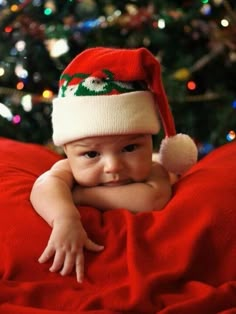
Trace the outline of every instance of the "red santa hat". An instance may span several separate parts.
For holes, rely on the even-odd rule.
[[[98,47],[88,49],[76,56],[62,73],[59,84],[59,96],[53,100],[52,122],[53,130],[53,140],[56,145],[62,145],[82,138],[95,136],[127,134],[155,134],[163,127],[165,136],[161,144],[159,153],[160,161],[168,171],[180,174],[189,169],[197,160],[197,149],[192,139],[187,134],[176,134],[175,125],[162,82],[160,63],[146,48],[132,49],[118,49]]]

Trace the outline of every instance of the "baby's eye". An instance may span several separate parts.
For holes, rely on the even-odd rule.
[[[89,151],[85,153],[84,154],[85,157],[90,159],[95,158],[99,156],[99,153],[96,151]]]
[[[135,144],[132,144],[125,146],[122,151],[125,152],[132,152],[137,149],[137,145]]]

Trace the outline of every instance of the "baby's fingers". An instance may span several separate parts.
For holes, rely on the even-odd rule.
[[[88,238],[85,244],[85,248],[91,251],[93,251],[98,252],[103,250],[104,248],[104,246],[96,244],[96,243],[89,239]]]
[[[52,272],[56,272],[60,270],[64,264],[65,258],[65,252],[61,250],[57,251],[56,251],[52,266],[51,266],[49,270]]]
[[[84,256],[82,252],[80,253],[82,254],[77,255],[76,260],[75,268],[76,274],[76,278],[79,283],[82,283],[84,276]]]
[[[75,265],[76,277],[78,282],[81,283],[82,283],[84,276],[84,255],[82,249],[77,256],[76,258]],[[104,246],[99,245],[93,242],[92,240],[88,239],[87,239],[84,245],[84,248],[89,249],[87,250],[98,252],[104,249]]]
[[[55,249],[48,247],[47,246],[41,255],[38,260],[40,264],[41,263],[44,263],[48,261],[49,259],[53,257],[55,253]]]
[[[62,270],[60,272],[61,275],[64,276],[69,274],[74,270],[76,263],[76,253],[71,253],[73,252],[69,253],[67,251],[67,253],[65,257],[64,264]]]

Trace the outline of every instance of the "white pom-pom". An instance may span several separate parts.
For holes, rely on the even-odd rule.
[[[167,170],[176,174],[182,174],[188,170],[192,166],[197,162],[198,153],[197,148],[194,142],[188,135],[184,134],[178,134],[171,137],[166,137],[161,143],[159,154],[160,154],[160,162]]]

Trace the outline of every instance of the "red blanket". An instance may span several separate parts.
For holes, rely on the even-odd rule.
[[[37,176],[51,166],[60,157],[45,148],[35,145],[22,143],[0,138],[0,277],[0,313],[7,314],[75,314],[80,313],[85,314],[146,313],[150,314],[159,313],[163,314],[236,313],[236,143],[227,144],[209,154],[188,172],[174,187],[174,196],[163,211],[133,214],[124,209],[119,209],[102,213],[95,209],[88,207],[80,208],[84,225],[90,237],[106,247],[102,253],[85,252],[86,274],[83,284],[78,284],[74,275],[64,277],[48,271],[49,264],[39,264],[37,260],[49,238],[50,228],[36,213],[32,208],[29,199],[30,189]]]

